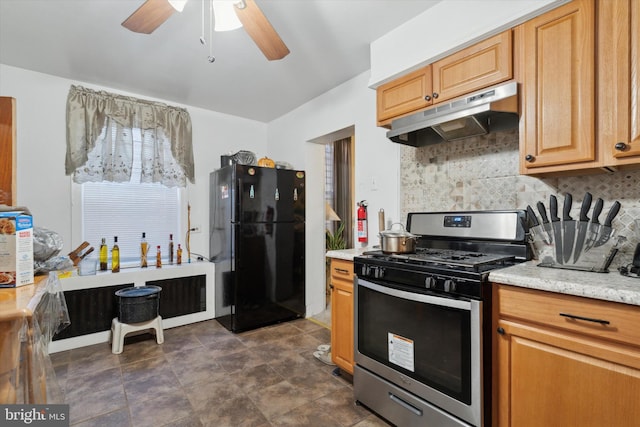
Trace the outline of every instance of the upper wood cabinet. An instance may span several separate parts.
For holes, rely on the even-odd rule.
[[[591,0],[576,0],[528,21],[516,28],[519,78],[522,84],[520,93],[523,113],[520,132],[521,150],[521,173],[527,173],[533,169],[555,166],[557,170],[565,170],[568,164],[596,162],[595,132],[595,2]]]
[[[10,97],[0,97],[0,151],[3,155],[0,155],[0,204],[13,205],[16,203],[16,145],[15,106],[15,99]]]
[[[526,22],[515,29],[516,79],[521,83],[520,172],[524,174],[552,174],[612,170],[621,167],[640,164],[640,0],[621,0],[611,1],[576,0]]]
[[[377,113],[378,127],[390,123],[392,119],[426,107],[432,104],[432,79],[431,66],[427,66],[422,68],[381,86],[377,88]]]
[[[599,30],[598,40],[599,50],[598,73],[599,77],[598,98],[598,111],[600,130],[599,134],[603,157],[607,165],[621,166],[640,162],[640,8],[640,0],[619,0],[598,2]]]
[[[377,116],[378,126],[388,126],[393,119],[422,109],[435,104],[511,79],[513,75],[512,46],[512,31],[508,30],[493,37],[489,38],[420,69],[385,84],[377,88]]]

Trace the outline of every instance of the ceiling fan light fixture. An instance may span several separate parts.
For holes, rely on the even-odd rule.
[[[217,32],[233,30],[242,27],[242,24],[235,13],[234,4],[238,0],[217,0],[213,2],[215,29]]]
[[[168,2],[176,11],[181,12],[182,12],[188,0],[167,0]]]

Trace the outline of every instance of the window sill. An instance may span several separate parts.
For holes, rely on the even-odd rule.
[[[60,280],[64,291],[72,290],[85,289],[131,283],[134,286],[144,286],[147,281],[159,280],[203,274],[207,274],[207,282],[213,286],[214,276],[214,264],[207,261],[198,261],[200,262],[185,263],[178,265],[163,265],[160,269],[153,266],[145,268],[136,267],[122,268],[117,274],[110,271],[98,271],[95,275],[75,276],[64,278]]]

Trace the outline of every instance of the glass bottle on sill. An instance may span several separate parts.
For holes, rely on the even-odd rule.
[[[112,273],[116,273],[120,271],[119,249],[118,244],[117,245],[118,240],[117,236],[114,236],[114,244],[112,248],[111,254],[112,262]]]
[[[159,244],[157,247],[156,262],[156,266],[157,268],[161,268],[162,267],[161,252],[161,248]]]
[[[100,271],[107,271],[108,269],[108,248],[106,244],[106,239],[102,237],[99,252],[99,257]]]
[[[177,255],[176,260],[178,265],[181,265],[182,261],[182,249],[180,244],[178,244]]]
[[[141,251],[140,260],[140,267],[143,268],[147,268],[148,266],[148,260],[147,258],[149,246],[146,240],[146,233],[144,232],[143,231],[140,246]]]
[[[174,247],[173,236],[174,235],[170,234],[169,245],[168,249],[169,251],[168,258],[168,262],[169,264],[173,264],[174,258]]]

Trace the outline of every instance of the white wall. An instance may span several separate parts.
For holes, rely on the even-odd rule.
[[[324,153],[322,145],[311,141],[351,126],[355,128],[355,165],[356,201],[365,200],[369,201],[369,245],[379,244],[377,236],[377,212],[382,207],[385,211],[387,223],[407,220],[399,217],[399,146],[386,139],[386,130],[376,127],[376,92],[367,87],[369,74],[365,72],[277,119],[269,123],[268,136],[268,149],[271,157],[298,165],[303,161],[301,168],[305,170],[307,186],[306,202],[307,242],[306,246],[307,300],[308,316],[324,310],[325,269],[324,222]]]
[[[105,90],[126,95],[142,97],[136,94],[119,92],[107,88],[34,72],[0,64],[0,96],[16,97],[17,137],[17,204],[28,207],[34,216],[34,224],[56,231],[62,236],[65,245],[61,253],[67,253],[80,242],[80,236],[72,236],[71,177],[65,176],[64,169],[66,142],[66,100],[70,85],[75,84],[98,90]],[[191,251],[208,256],[209,173],[220,166],[220,155],[245,149],[261,155],[266,151],[267,124],[161,100],[154,100],[187,108],[192,121],[195,168],[195,185],[189,185],[187,193],[191,207],[192,225],[200,225],[202,232],[191,236]]]
[[[565,3],[570,0],[445,0],[374,41],[370,46],[371,56],[371,71],[370,86],[375,87],[402,74],[433,62],[467,46],[512,27],[546,11]]]

